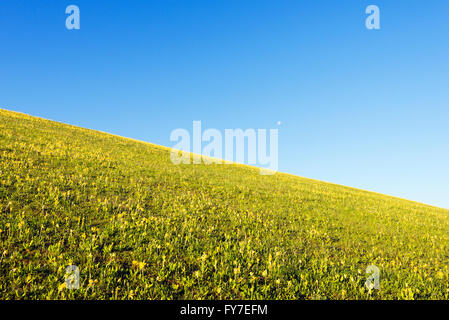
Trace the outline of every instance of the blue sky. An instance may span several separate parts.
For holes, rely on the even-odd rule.
[[[172,147],[170,132],[177,128],[192,129],[192,120],[201,120],[205,128],[279,128],[279,171],[397,196],[449,208],[449,37],[449,0],[367,1],[268,1],[264,0],[188,1],[93,1],[75,0],[67,1],[3,0],[0,4],[0,107]],[[65,29],[65,8],[71,4],[79,5],[81,13],[81,30]],[[371,4],[380,6],[381,30],[367,30],[365,8]]]

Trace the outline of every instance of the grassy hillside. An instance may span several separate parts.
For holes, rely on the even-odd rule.
[[[259,174],[259,169],[241,165],[172,165],[167,148],[6,111],[0,109],[0,299],[30,298],[123,299],[258,299],[362,299],[449,298],[449,211],[387,196],[283,174],[264,176]],[[81,285],[79,290],[68,290],[64,284],[66,266],[74,264],[80,268]],[[366,290],[365,285],[367,265],[376,265],[380,270],[380,290]]]

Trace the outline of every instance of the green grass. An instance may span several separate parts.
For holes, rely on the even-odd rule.
[[[0,109],[0,299],[324,299],[424,299],[449,298],[449,211],[405,200],[280,173],[270,176],[259,175],[259,169],[242,165],[172,165],[167,148],[11,112]],[[66,266],[74,264],[80,268],[80,290],[69,290],[64,286]],[[365,289],[365,270],[369,264],[380,268],[380,290]]]

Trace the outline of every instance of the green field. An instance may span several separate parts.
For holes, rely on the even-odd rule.
[[[168,148],[50,121],[0,109],[0,299],[426,299],[449,298],[449,211],[388,196],[284,174],[260,175],[258,168],[241,165],[172,165]],[[65,270],[68,265],[77,265],[80,271],[80,288],[69,290],[65,285]],[[380,290],[365,288],[366,267],[375,264],[380,270]]]

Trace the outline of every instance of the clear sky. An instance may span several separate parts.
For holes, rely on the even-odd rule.
[[[343,1],[226,0],[188,1],[126,1],[72,0],[68,1],[2,0],[0,4],[0,107],[33,115],[168,146],[175,145],[169,140],[171,131],[177,128],[192,129],[192,120],[201,120],[205,128],[279,128],[279,171],[393,195],[439,206],[449,208],[449,0]],[[72,4],[80,6],[81,30],[67,30],[65,8]],[[381,30],[367,30],[365,8],[371,4],[379,6]]]

